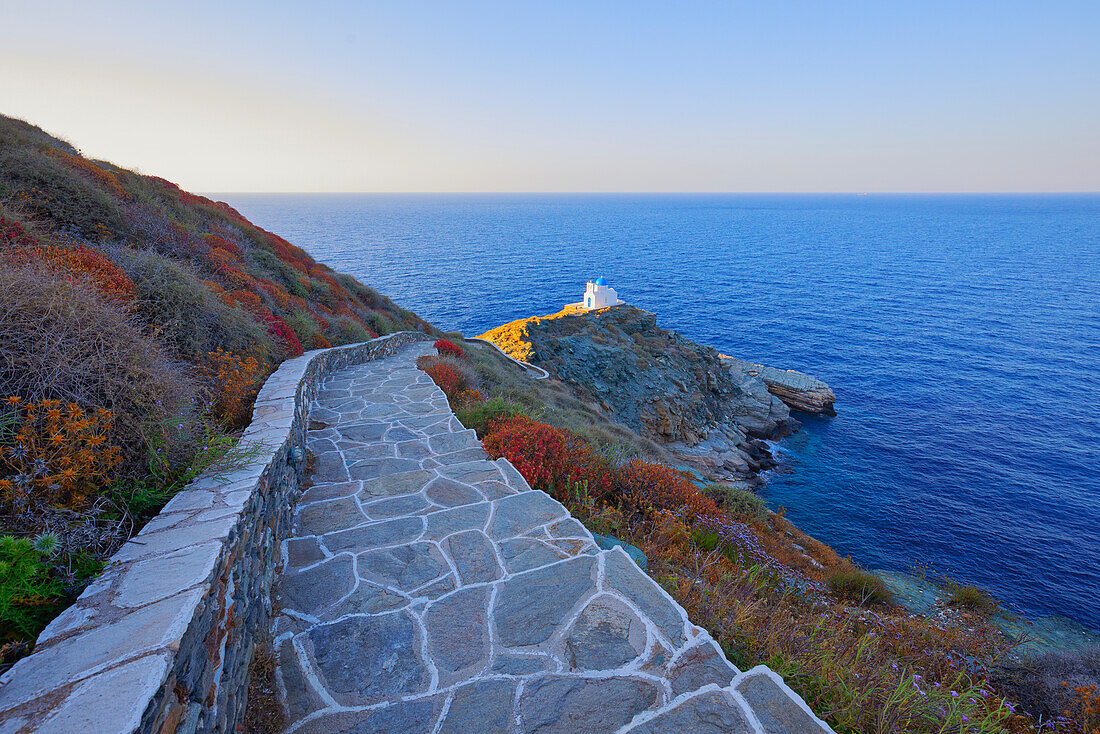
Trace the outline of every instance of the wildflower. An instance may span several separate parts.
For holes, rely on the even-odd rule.
[[[956,691],[952,690],[951,693],[952,697],[957,698],[959,697],[959,693]]]
[[[11,396],[7,398],[6,397],[6,401],[9,405],[16,406],[22,402],[20,398],[16,396]]]
[[[39,458],[34,461],[32,465],[33,469],[35,475],[41,475],[47,473],[47,467],[46,462],[43,458]]]

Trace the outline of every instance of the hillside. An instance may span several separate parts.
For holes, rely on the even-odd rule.
[[[25,122],[0,115],[0,399],[0,535],[0,568],[19,570],[0,579],[0,644],[8,642],[7,658],[96,572],[101,562],[191,478],[206,469],[226,469],[247,459],[247,451],[234,445],[233,433],[248,422],[255,393],[278,364],[307,350],[363,341],[399,330],[433,331],[430,325],[372,289],[317,262],[303,250],[250,222],[229,205],[184,191],[168,181],[83,157],[75,147]]]

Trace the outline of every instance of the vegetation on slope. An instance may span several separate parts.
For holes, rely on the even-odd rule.
[[[228,469],[248,457],[250,448],[236,446],[233,434],[248,422],[256,391],[280,362],[306,350],[362,341],[400,329],[431,330],[428,324],[352,278],[335,272],[276,235],[257,227],[228,205],[183,191],[171,182],[82,157],[74,147],[25,122],[0,115],[0,401],[0,646],[0,667],[26,651],[40,629],[100,569],[102,562],[198,472]]]
[[[1009,642],[981,615],[966,613],[936,621],[893,605],[880,578],[861,569],[801,532],[784,518],[725,485],[698,486],[690,476],[654,459],[638,439],[616,446],[621,430],[596,408],[571,404],[552,381],[530,381],[492,350],[452,336],[457,352],[448,347],[419,363],[445,392],[464,424],[477,430],[491,456],[506,456],[533,486],[552,494],[593,531],[617,536],[641,548],[649,558],[648,571],[720,642],[731,660],[743,669],[762,663],[772,666],[837,732],[1096,732],[1100,727],[1100,701],[1095,686],[1077,683],[1062,686],[1040,701],[1031,698],[1032,677],[1005,678],[1005,666],[1016,665]]]

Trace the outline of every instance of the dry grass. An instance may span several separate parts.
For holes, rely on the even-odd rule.
[[[265,636],[255,642],[249,667],[249,679],[246,709],[242,726],[244,732],[251,734],[279,734],[284,731],[286,724],[283,710],[281,705],[276,682],[277,657],[270,638]]]
[[[86,409],[105,408],[116,416],[114,437],[131,463],[140,460],[151,426],[170,416],[188,413],[199,390],[178,362],[173,361],[126,310],[102,299],[89,289],[31,268],[0,267],[0,397],[15,396],[34,402],[49,399],[78,404]]]

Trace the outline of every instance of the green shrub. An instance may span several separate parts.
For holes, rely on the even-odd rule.
[[[308,350],[314,343],[314,339],[320,332],[320,327],[316,320],[308,312],[298,311],[294,311],[284,314],[283,319],[295,334],[303,346]]]
[[[365,318],[371,329],[381,336],[389,334],[402,329],[397,323],[386,314],[378,311],[372,311]]]
[[[372,337],[371,333],[358,322],[346,317],[339,317],[330,321],[329,340],[333,345],[351,344],[369,341]]]
[[[762,499],[750,491],[718,483],[708,484],[702,492],[719,504],[728,512],[737,518],[752,521],[763,521],[767,516],[766,505]]]
[[[831,590],[840,597],[856,603],[862,606],[868,606],[887,603],[891,601],[891,596],[885,585],[884,580],[879,576],[854,567],[838,568],[828,575],[828,585]]]
[[[268,245],[261,242],[259,247],[253,248],[250,253],[255,262],[269,273],[273,281],[280,284],[292,295],[307,298],[310,294],[302,282],[300,274],[290,265],[282,260],[275,254],[266,249]]]
[[[479,437],[484,437],[488,432],[490,424],[496,420],[524,413],[522,407],[517,404],[506,401],[500,397],[495,397],[487,401],[459,408],[457,412],[458,418],[465,427],[474,429]]]
[[[118,482],[109,489],[108,497],[121,513],[128,515],[138,529],[158,513],[168,500],[202,473],[216,479],[245,466],[263,451],[262,445],[239,443],[233,436],[229,435],[214,421],[202,418],[185,422],[187,418],[174,418],[162,422],[151,436],[147,459],[147,473],[140,478]],[[181,433],[187,436],[183,454],[178,447]]]
[[[18,197],[35,217],[51,221],[57,226],[97,241],[110,236],[118,236],[128,231],[122,216],[120,201],[55,155],[45,155],[25,148],[0,146],[0,179],[8,191],[17,192]]]
[[[197,272],[189,266],[152,252],[131,251],[120,255],[120,265],[136,285],[138,297],[137,311],[144,320],[155,327],[160,337],[182,358],[201,364],[209,353],[219,348],[240,354],[258,346],[273,354],[273,346],[265,328],[242,309],[227,305],[203,284]]]
[[[949,595],[948,605],[969,610],[984,615],[990,615],[998,609],[998,602],[988,593],[975,586],[960,584],[946,577],[943,582],[943,586]]]
[[[44,535],[33,541],[4,534],[0,539],[0,642],[34,638],[63,605],[64,586],[58,581],[50,576],[49,554],[56,546],[56,536]]]
[[[714,550],[718,547],[720,539],[717,533],[706,528],[698,527],[692,530],[692,539],[695,545],[703,552],[709,552]]]

